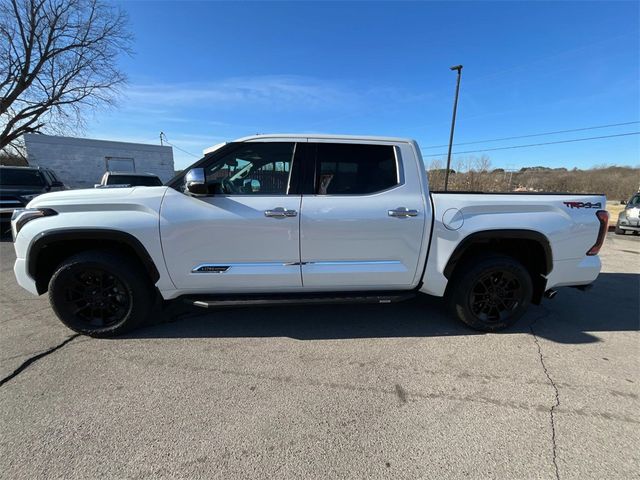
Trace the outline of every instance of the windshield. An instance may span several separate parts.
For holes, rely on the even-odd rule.
[[[0,186],[21,186],[44,187],[44,181],[39,171],[38,170],[18,169],[10,169],[2,168],[0,171]]]
[[[161,180],[157,177],[151,176],[125,175],[109,175],[107,183],[109,185],[120,185],[143,186],[161,186],[162,184]]]
[[[631,206],[640,206],[640,194],[636,194],[629,200],[628,205]]]

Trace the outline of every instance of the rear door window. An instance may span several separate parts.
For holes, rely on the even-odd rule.
[[[394,146],[388,145],[357,144],[335,143],[316,143],[315,148],[316,152],[315,193],[319,195],[358,195],[369,194],[385,190],[398,185],[398,170]]]

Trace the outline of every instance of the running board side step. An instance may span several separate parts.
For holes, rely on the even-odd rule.
[[[182,297],[183,301],[191,305],[203,308],[230,307],[268,306],[291,305],[322,304],[371,303],[387,304],[400,302],[417,296],[415,292],[389,293],[379,292],[375,293],[369,292],[365,293],[351,292],[351,295],[332,293],[334,294],[278,295],[259,295],[225,296],[216,295],[206,296],[188,296]]]

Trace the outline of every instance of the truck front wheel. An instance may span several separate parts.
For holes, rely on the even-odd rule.
[[[533,290],[531,276],[527,270],[520,262],[509,256],[494,254],[474,258],[462,264],[451,279],[452,284],[448,296],[448,303],[453,314],[473,329],[485,331],[497,331],[508,327],[524,314],[530,303]]]
[[[64,324],[76,332],[96,337],[108,337],[126,332],[148,317],[153,305],[154,293],[153,288],[149,281],[137,266],[136,262],[115,252],[105,251],[87,251],[73,255],[61,263],[54,273],[49,283],[49,299],[55,313]]]

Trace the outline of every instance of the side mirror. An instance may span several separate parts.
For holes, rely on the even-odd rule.
[[[197,195],[206,195],[208,191],[206,183],[206,178],[205,174],[204,169],[200,168],[195,168],[188,171],[185,177],[185,190],[192,194]]]
[[[245,179],[243,183],[243,184],[245,191],[249,191],[253,193],[258,192],[260,191],[261,185],[259,180],[255,179]]]

